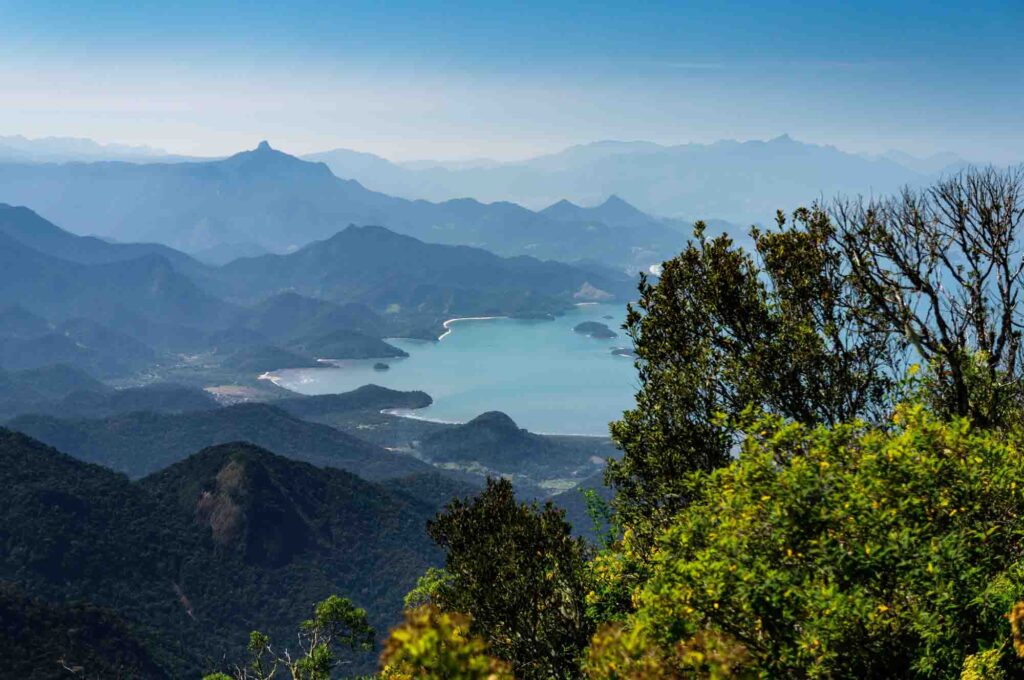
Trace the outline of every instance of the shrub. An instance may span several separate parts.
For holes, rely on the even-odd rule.
[[[898,408],[891,429],[855,424],[826,428],[787,423],[774,416],[748,420],[740,458],[724,469],[692,478],[694,502],[679,514],[656,548],[649,580],[634,593],[635,611],[619,629],[605,629],[591,649],[587,670],[593,678],[659,677],[651,668],[670,677],[752,672],[777,677],[951,677],[970,672],[1021,674],[1006,616],[1024,594],[1024,517],[1024,437],[1019,429],[1006,434],[973,428],[966,419],[938,420],[918,405]]]
[[[513,680],[507,664],[488,656],[486,642],[470,634],[470,616],[443,612],[430,604],[405,611],[405,622],[392,631],[381,657],[381,680]]]

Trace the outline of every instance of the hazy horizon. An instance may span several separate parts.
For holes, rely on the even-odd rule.
[[[597,139],[542,149],[525,155],[501,157],[470,153],[464,156],[404,157],[389,156],[375,148],[363,148],[340,146],[328,146],[299,151],[282,145],[266,135],[248,141],[242,140],[242,146],[219,153],[187,153],[178,149],[161,147],[153,143],[75,136],[56,135],[28,136],[16,131],[0,130],[0,148],[8,138],[21,138],[30,146],[42,143],[69,144],[85,143],[97,145],[95,150],[97,158],[102,158],[104,153],[137,155],[141,159],[164,156],[171,157],[179,156],[205,160],[221,158],[256,149],[258,145],[265,142],[276,150],[299,157],[304,157],[337,150],[373,155],[395,164],[413,166],[426,163],[453,164],[493,163],[504,164],[530,160],[545,156],[554,155],[579,147],[606,144],[655,144],[664,148],[687,146],[710,146],[727,143],[767,142],[787,137],[803,144],[835,148],[842,153],[872,157],[881,157],[887,154],[905,154],[919,160],[950,154],[958,156],[962,161],[975,164],[1001,163],[997,160],[962,156],[948,149],[941,149],[928,153],[915,153],[904,148],[892,147],[875,151],[861,151],[826,142],[816,142],[785,132],[763,138],[720,138],[707,141],[688,140],[668,141],[657,141],[649,139]],[[1024,159],[1008,158],[1012,165]]]
[[[1024,17],[1020,2],[882,4],[804,6],[780,0],[753,8],[713,3],[657,3],[640,7],[529,3],[513,9],[456,3],[441,8],[409,3],[351,3],[340,9],[303,1],[275,9],[204,3],[67,6],[53,2],[0,3],[5,39],[0,49],[0,86],[6,105],[0,112],[0,130],[31,137],[70,136],[162,148],[173,154],[216,156],[251,147],[261,138],[296,155],[340,147],[366,151],[394,160],[492,158],[511,161],[601,139],[640,139],[666,144],[734,139],[768,139],[787,133],[800,140],[864,154],[899,149],[921,157],[947,151],[978,162],[1015,162],[1023,158],[1024,61],[1016,42]]]

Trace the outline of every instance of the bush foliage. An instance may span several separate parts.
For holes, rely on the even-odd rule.
[[[486,643],[480,638],[472,635],[470,631],[471,618],[463,614],[443,612],[430,604],[406,610],[404,623],[393,630],[381,657],[382,672],[380,680],[450,680],[456,678],[460,680],[512,680],[512,675],[507,664],[488,655]]]
[[[674,677],[698,670],[777,677],[955,677],[967,661],[1014,675],[1024,671],[1013,652],[1006,615],[1024,595],[1024,516],[1024,431],[999,433],[972,427],[967,419],[939,420],[917,405],[898,409],[892,429],[855,424],[826,428],[794,424],[773,416],[750,421],[739,460],[715,473],[693,478],[695,501],[676,518],[659,542],[647,581],[633,595],[637,609],[618,628],[604,629],[587,665],[593,678]]]

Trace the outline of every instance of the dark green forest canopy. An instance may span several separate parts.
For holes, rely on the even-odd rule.
[[[383,631],[396,620],[403,595],[413,586],[416,576],[439,558],[423,530],[434,509],[407,496],[394,494],[341,470],[323,469],[282,458],[246,444],[234,444],[211,448],[136,484],[104,468],[72,459],[21,434],[0,429],[0,482],[7,491],[0,500],[2,514],[0,580],[15,580],[23,591],[51,602],[84,601],[116,611],[157,666],[170,677],[195,676],[207,669],[207,659],[238,658],[253,625],[286,640],[311,605],[333,593],[344,593],[369,611],[372,624]]]

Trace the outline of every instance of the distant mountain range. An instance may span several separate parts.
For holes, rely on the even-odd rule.
[[[19,305],[38,315],[54,321],[88,317],[91,321],[108,322],[128,316],[147,319],[166,324],[180,324],[195,327],[220,323],[233,313],[231,307],[203,290],[179,270],[165,256],[154,254],[100,264],[83,264],[41,252],[0,231],[0,307]]]
[[[115,243],[91,236],[76,236],[48,221],[29,208],[0,203],[0,232],[39,252],[58,258],[86,265],[106,264],[136,259],[147,256],[158,256],[164,258],[182,273],[192,276],[200,275],[207,269],[191,257],[170,247],[154,243]]]
[[[64,419],[102,418],[130,412],[146,412],[168,414],[177,414],[213,410],[221,407],[210,394],[202,389],[167,383],[153,383],[145,386],[112,389],[104,385],[71,391],[61,398],[17,404],[17,408],[4,413],[0,410],[0,420],[6,415],[35,414],[46,414]],[[39,380],[42,369],[11,374],[16,379],[24,379],[30,375]]]
[[[559,312],[569,300],[583,302],[626,297],[634,288],[633,279],[610,269],[593,266],[576,266],[524,257],[502,258],[482,249],[431,244],[378,227],[357,227],[350,227],[323,241],[317,241],[293,253],[240,259],[221,267],[214,275],[224,296],[232,300],[261,299],[281,291],[293,291],[302,295],[337,303],[363,303],[372,309],[396,314],[411,310],[434,309],[446,314],[487,315],[515,313]]]
[[[680,219],[684,232],[695,218],[743,224],[770,221],[776,209],[790,210],[821,197],[889,192],[904,184],[919,185],[968,164],[951,152],[920,157],[894,150],[879,154],[851,154],[830,146],[807,144],[784,135],[765,141],[721,141],[710,144],[661,145],[648,142],[598,141],[511,163],[489,160],[392,162],[371,153],[342,149],[307,154],[301,158],[327,167],[347,184],[333,183],[315,169],[271,157],[269,145],[224,159],[173,156],[156,149],[99,144],[88,139],[0,137],[0,165],[44,165],[32,171],[15,167],[20,179],[0,169],[0,200],[31,205],[77,231],[128,240],[152,240],[174,245],[218,265],[238,256],[275,252],[325,237],[349,224],[377,224],[436,242],[478,245],[502,254],[530,253],[561,260],[594,257],[619,264],[622,252],[610,259],[601,249],[623,246],[660,249],[672,236],[655,227]],[[620,222],[606,210],[575,214],[586,223],[641,229],[627,245],[605,234],[576,254],[538,237],[547,221],[535,214],[564,201],[581,206],[601,206],[611,198],[638,207],[644,217],[639,223]],[[25,185],[40,182],[52,189],[55,176],[69,188],[64,196]],[[157,198],[178,190],[178,205],[159,205]],[[294,184],[301,177],[311,184],[300,191]],[[44,166],[79,161],[60,170]],[[134,221],[156,221],[148,231]],[[122,166],[157,165],[147,171]],[[270,174],[278,186],[259,182]],[[282,227],[276,235],[266,233],[274,225]],[[251,208],[239,211],[244,198]]]
[[[741,237],[750,223],[771,221],[776,209],[790,210],[824,197],[891,192],[903,185],[920,185],[965,165],[958,157],[945,153],[922,159],[896,152],[873,156],[846,153],[833,147],[806,144],[785,136],[770,140],[665,146],[644,142],[598,142],[515,163],[396,164],[370,154],[341,150],[308,155],[305,161],[272,148],[267,143],[225,159],[193,161],[54,163],[6,161],[0,153],[0,201],[28,205],[77,232],[122,241],[162,243],[194,254],[213,265],[264,252],[284,253],[327,238],[351,224],[380,226],[430,242],[481,247],[501,255],[534,255],[542,259],[599,261],[627,271],[642,270],[676,253],[686,241],[692,219],[710,220],[713,227]]]
[[[0,136],[0,160],[20,162],[59,162],[120,161],[144,162],[185,160],[189,157],[172,154],[147,146],[116,144],[102,144],[87,138],[59,137],[28,138],[21,135]]]
[[[870,160],[888,160],[923,174],[930,175],[947,172],[954,172],[969,165],[969,162],[952,153],[942,152],[923,157],[919,157],[897,150],[890,150],[880,154],[864,154],[864,157]]]
[[[89,318],[79,317],[57,324],[48,324],[39,317],[31,316],[43,324],[41,328],[27,337],[9,333],[8,328],[0,328],[0,368],[8,370],[29,370],[56,364],[66,364],[76,366],[102,378],[123,377],[156,363],[157,353],[143,342],[133,336],[112,329]],[[0,319],[19,313],[20,308],[14,307],[0,312]]]
[[[264,141],[256,149],[215,161],[143,164],[119,162],[53,164],[0,162],[0,202],[26,205],[79,234],[95,234],[112,240],[161,243],[221,262],[231,254],[267,251],[283,253],[329,237],[350,225],[377,225],[433,243],[479,246],[504,256],[527,255],[564,261],[596,260],[632,273],[675,254],[685,242],[685,231],[675,224],[652,218],[623,225],[601,221],[601,210],[584,213],[574,220],[561,213],[557,219],[508,202],[484,203],[468,198],[435,203],[398,198],[369,190],[355,180],[337,178],[325,164],[305,161],[275,150]]]
[[[203,264],[181,252],[160,244],[115,243],[68,233],[29,209],[0,205],[0,369],[17,370],[69,363],[100,377],[123,376],[154,362],[160,352],[216,351],[228,368],[255,370],[276,357],[295,367],[310,365],[314,358],[346,359],[401,356],[401,352],[379,339],[386,336],[437,338],[443,320],[456,316],[557,314],[580,302],[629,297],[634,290],[634,279],[611,268],[591,263],[566,264],[525,257],[503,258],[478,248],[431,244],[378,227],[349,227],[323,241],[316,241],[292,253],[240,259],[219,267]]]
[[[468,167],[439,163],[396,164],[368,154],[339,149],[303,156],[327,164],[336,175],[357,180],[373,189],[395,195],[438,201],[470,195],[481,201],[512,201],[537,210],[564,199],[583,205],[598,205],[613,194],[651,214],[689,220],[715,218],[742,224],[771,221],[777,209],[790,210],[824,196],[889,192],[903,184],[915,185],[928,181],[937,173],[962,166],[965,162],[952,154],[940,154],[923,160],[897,151],[871,157],[843,152],[835,147],[806,144],[784,135],[767,141],[722,141],[711,144],[660,145],[648,142],[600,141],[517,162],[472,164]]]

